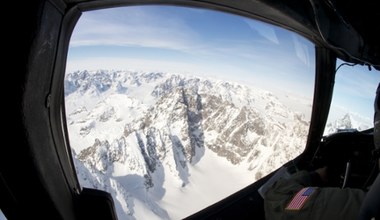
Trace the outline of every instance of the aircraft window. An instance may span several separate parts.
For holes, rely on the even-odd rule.
[[[313,94],[315,66],[314,45],[302,37],[289,31],[245,17],[212,10],[170,6],[133,6],[120,8],[84,12],[74,30],[70,43],[65,80],[65,104],[70,143],[78,177],[82,186],[105,190],[112,193],[120,219],[181,219],[206,207],[251,184],[300,154],[304,150],[309,127]]]
[[[326,135],[340,131],[355,130],[362,131],[373,127],[374,104],[376,89],[380,80],[380,73],[375,69],[371,68],[371,70],[366,66],[346,64],[341,60],[337,59],[337,68],[339,68],[336,74],[333,97],[328,120],[325,128],[324,135]]]
[[[0,210],[0,220],[6,220],[7,219],[4,215],[1,209]]]

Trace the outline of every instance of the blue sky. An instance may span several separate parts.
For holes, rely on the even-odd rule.
[[[271,89],[280,89],[312,98],[315,66],[314,59],[314,45],[303,38],[285,30],[250,19],[239,16],[209,10],[168,6],[132,6],[128,7],[84,12],[75,29],[71,39],[67,68],[68,72],[83,69],[126,69],[151,71],[174,72],[201,75],[235,81]],[[378,73],[371,81],[375,81],[380,78]]]
[[[374,68],[370,71],[367,66],[358,65],[352,66],[345,65],[340,67],[336,74],[335,83],[334,93],[333,98],[333,104],[344,108],[370,118],[372,120],[374,112],[374,104],[375,94],[377,87],[380,82],[380,72],[374,69]],[[338,59],[337,67],[344,62]]]

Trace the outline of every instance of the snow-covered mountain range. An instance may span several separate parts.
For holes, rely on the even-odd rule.
[[[328,135],[336,132],[343,131],[350,129],[361,131],[371,128],[373,125],[371,119],[362,116],[354,113],[351,113],[346,110],[346,111],[339,113],[339,117],[333,118],[329,118],[325,128],[324,135]],[[333,110],[334,112],[334,107]]]
[[[118,213],[119,219],[178,219],[183,218],[235,192],[274,170],[301,153],[304,149],[309,123],[303,113],[297,112],[287,106],[273,93],[256,88],[251,88],[240,84],[198,77],[156,72],[144,72],[103,70],[89,71],[84,70],[67,74],[65,80],[65,96],[66,114],[70,140],[77,172],[82,186],[106,190],[113,195]]]

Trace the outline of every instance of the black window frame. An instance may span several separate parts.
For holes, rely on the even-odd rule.
[[[301,161],[307,162],[312,156],[320,140],[326,120],[331,98],[335,67],[336,56],[346,60],[351,60],[345,53],[326,42],[317,28],[314,20],[300,19],[303,8],[310,8],[309,2],[297,2],[300,6],[264,3],[259,1],[246,1],[242,2],[230,0],[189,1],[183,0],[99,0],[95,1],[77,0],[38,0],[40,1],[24,4],[30,11],[24,15],[26,44],[22,44],[19,71],[23,75],[15,81],[17,91],[16,100],[19,104],[15,107],[17,116],[15,133],[20,134],[20,139],[15,141],[17,146],[13,149],[7,149],[6,155],[15,155],[19,154],[23,164],[15,173],[26,173],[32,177],[28,180],[32,189],[26,189],[22,182],[23,177],[14,174],[12,169],[5,169],[3,164],[1,172],[1,189],[8,189],[3,198],[9,203],[1,207],[7,217],[16,217],[26,215],[30,218],[37,217],[43,217],[53,219],[75,219],[76,197],[81,194],[81,190],[74,167],[69,146],[64,108],[63,84],[69,41],[74,27],[83,11],[122,6],[152,4],[163,4],[207,8],[224,11],[252,18],[276,25],[297,33],[314,43],[316,47],[316,75],[312,115],[310,129],[304,153],[300,154]],[[354,45],[359,45],[360,36],[355,36],[351,39]],[[17,166],[15,161],[9,160],[2,160],[2,164],[9,162],[8,166]],[[35,198],[40,198],[42,202],[35,204]],[[342,29],[341,34],[351,31]],[[354,48],[348,46],[349,50],[356,52]],[[22,209],[26,214],[19,213]]]

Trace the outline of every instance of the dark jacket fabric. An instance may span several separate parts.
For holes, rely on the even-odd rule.
[[[365,196],[365,192],[359,189],[344,189],[328,187],[318,187],[321,181],[318,174],[314,172],[301,171],[293,175],[288,179],[280,179],[266,192],[264,201],[265,215],[267,220],[306,220],[318,220],[322,219],[327,220],[334,219],[351,220],[357,220],[359,216],[359,211]],[[311,187],[312,192],[302,204],[301,207],[294,209],[289,209],[290,203],[294,201],[297,193],[305,187]]]

